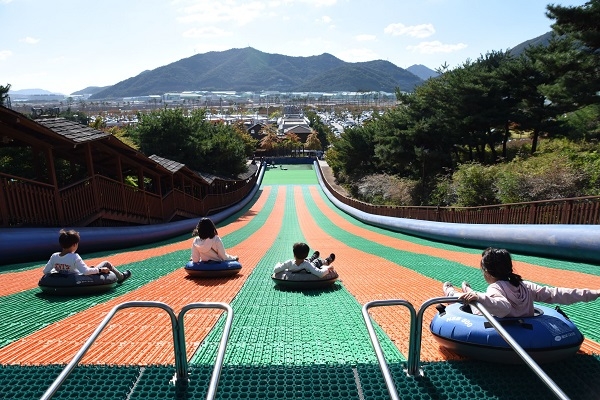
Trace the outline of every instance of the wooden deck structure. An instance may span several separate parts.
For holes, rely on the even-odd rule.
[[[258,167],[250,163],[247,173],[232,180],[194,171],[180,163],[154,155],[149,157],[122,142],[110,134],[61,118],[48,118],[33,120],[8,108],[0,107],[0,157],[4,158],[5,170],[0,170],[0,227],[109,226],[142,225],[170,222],[182,219],[206,216],[237,203],[251,191],[258,177]]]

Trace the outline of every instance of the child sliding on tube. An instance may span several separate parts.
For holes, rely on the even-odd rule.
[[[298,242],[293,245],[293,252],[294,258],[282,263],[278,263],[274,268],[273,272],[276,273],[285,271],[298,272],[304,270],[319,277],[324,277],[331,272],[335,272],[332,263],[335,259],[335,254],[330,254],[328,258],[323,259],[319,258],[320,253],[316,250],[311,257],[307,259],[309,252],[309,247],[306,243]]]
[[[131,276],[131,271],[127,270],[122,273],[115,268],[109,261],[103,261],[96,266],[88,267],[77,252],[78,247],[80,240],[80,236],[78,232],[73,230],[63,230],[59,231],[59,241],[62,251],[52,254],[43,271],[44,274],[54,273],[86,275],[103,274],[107,274],[112,271],[116,276],[119,283],[123,282]]]
[[[236,261],[240,258],[238,257],[227,253],[223,243],[212,220],[208,218],[201,218],[192,234],[195,238],[193,240],[191,250],[191,261],[195,263],[202,261],[204,262],[215,261],[219,262],[224,261]]]
[[[510,254],[507,250],[489,247],[482,253],[481,267],[484,278],[489,285],[485,293],[479,293],[472,290],[468,282],[462,284],[463,293],[458,298],[466,303],[476,301],[483,305],[489,312],[498,317],[530,317],[534,315],[534,301],[561,304],[572,304],[578,302],[587,302],[595,300],[600,296],[600,290],[562,288],[542,286],[522,279],[520,275],[514,273]],[[456,293],[451,282],[444,282],[443,287],[444,294],[448,297],[455,297]],[[479,314],[478,310],[472,306],[472,313]]]

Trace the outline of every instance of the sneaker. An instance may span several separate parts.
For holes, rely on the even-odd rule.
[[[312,262],[318,258],[319,258],[320,254],[320,252],[319,251],[315,251],[312,255],[308,260],[310,262]]]
[[[335,260],[335,255],[336,254],[332,253],[324,260],[328,263],[326,264],[329,265]]]
[[[127,270],[122,273],[123,277],[119,282],[119,283],[123,283],[126,280],[131,277],[131,271],[129,270]]]
[[[446,297],[454,297],[455,295],[455,290],[453,285],[449,282],[445,282],[443,285],[443,291]]]
[[[469,283],[465,281],[463,281],[462,284],[462,290],[465,294],[466,293],[473,290],[472,289]]]

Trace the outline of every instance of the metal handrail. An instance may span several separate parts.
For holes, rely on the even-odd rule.
[[[423,320],[425,310],[435,304],[460,302],[457,297],[441,297],[430,299],[423,303],[415,315],[413,305],[404,300],[383,300],[368,302],[363,307],[363,316],[385,380],[392,400],[399,399],[398,395],[378,340],[374,332],[368,311],[369,307],[391,305],[403,305],[411,310],[409,345],[409,352],[406,371],[409,376],[423,376],[424,374],[420,366],[420,358]],[[500,335],[555,395],[562,400],[569,400],[569,398],[502,326],[482,304],[474,302],[470,305],[475,306]]]
[[[371,342],[376,354],[378,362],[392,400],[399,400],[399,397],[380,344],[375,332],[370,316],[368,312],[369,308],[381,306],[396,305],[404,306],[410,311],[410,337],[413,338],[413,331],[415,328],[416,312],[411,303],[405,300],[388,300],[372,301],[365,304],[362,309],[362,314],[365,321]],[[411,357],[411,348],[409,344],[409,361]],[[413,343],[411,339],[409,343]]]
[[[233,314],[231,307],[225,303],[210,302],[202,303],[192,303],[184,306],[177,317],[172,308],[162,302],[150,301],[132,301],[118,304],[108,313],[95,330],[69,363],[42,396],[41,400],[51,399],[55,393],[78,364],[102,331],[118,311],[122,309],[136,307],[152,307],[161,308],[169,314],[171,321],[174,345],[176,374],[174,380],[176,384],[182,385],[188,384],[188,366],[183,323],[184,314],[192,308],[219,308],[227,311],[227,318],[218,351],[216,364],[212,374],[207,395],[207,400],[213,400],[215,394],[222,366],[226,344],[228,340],[232,322]]]
[[[225,324],[219,345],[214,368],[212,373],[206,398],[208,400],[214,399],[221,373],[224,356],[230,333],[233,317],[233,312],[229,304],[217,302],[206,302],[202,303],[191,303],[183,307],[179,314],[178,319],[180,322],[179,334],[183,352],[179,356],[181,358],[179,365],[185,367],[185,371],[182,371],[180,376],[184,376],[186,383],[188,375],[187,366],[188,366],[185,349],[184,318],[185,313],[191,309],[196,308],[219,308],[227,312]]]

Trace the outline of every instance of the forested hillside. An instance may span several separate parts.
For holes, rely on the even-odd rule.
[[[93,95],[90,99],[105,99],[196,90],[265,91],[383,91],[393,93],[398,87],[405,91],[411,91],[423,81],[419,77],[386,61],[377,61],[358,63],[347,63],[329,54],[307,57],[295,57],[264,53],[252,48],[244,48],[196,55],[140,74],[109,87]]]
[[[471,206],[592,195],[600,195],[600,125],[599,121],[600,111],[600,29],[596,21],[600,20],[600,0],[593,0],[580,7],[547,6],[547,15],[555,21],[553,28],[555,34],[547,45],[529,46],[518,56],[508,51],[493,51],[473,61],[469,60],[454,69],[445,69],[440,76],[427,80],[411,94],[396,93],[401,104],[361,127],[345,130],[341,136],[333,139],[333,146],[325,155],[339,182],[347,185],[353,195],[367,202],[406,205],[450,205]]]

